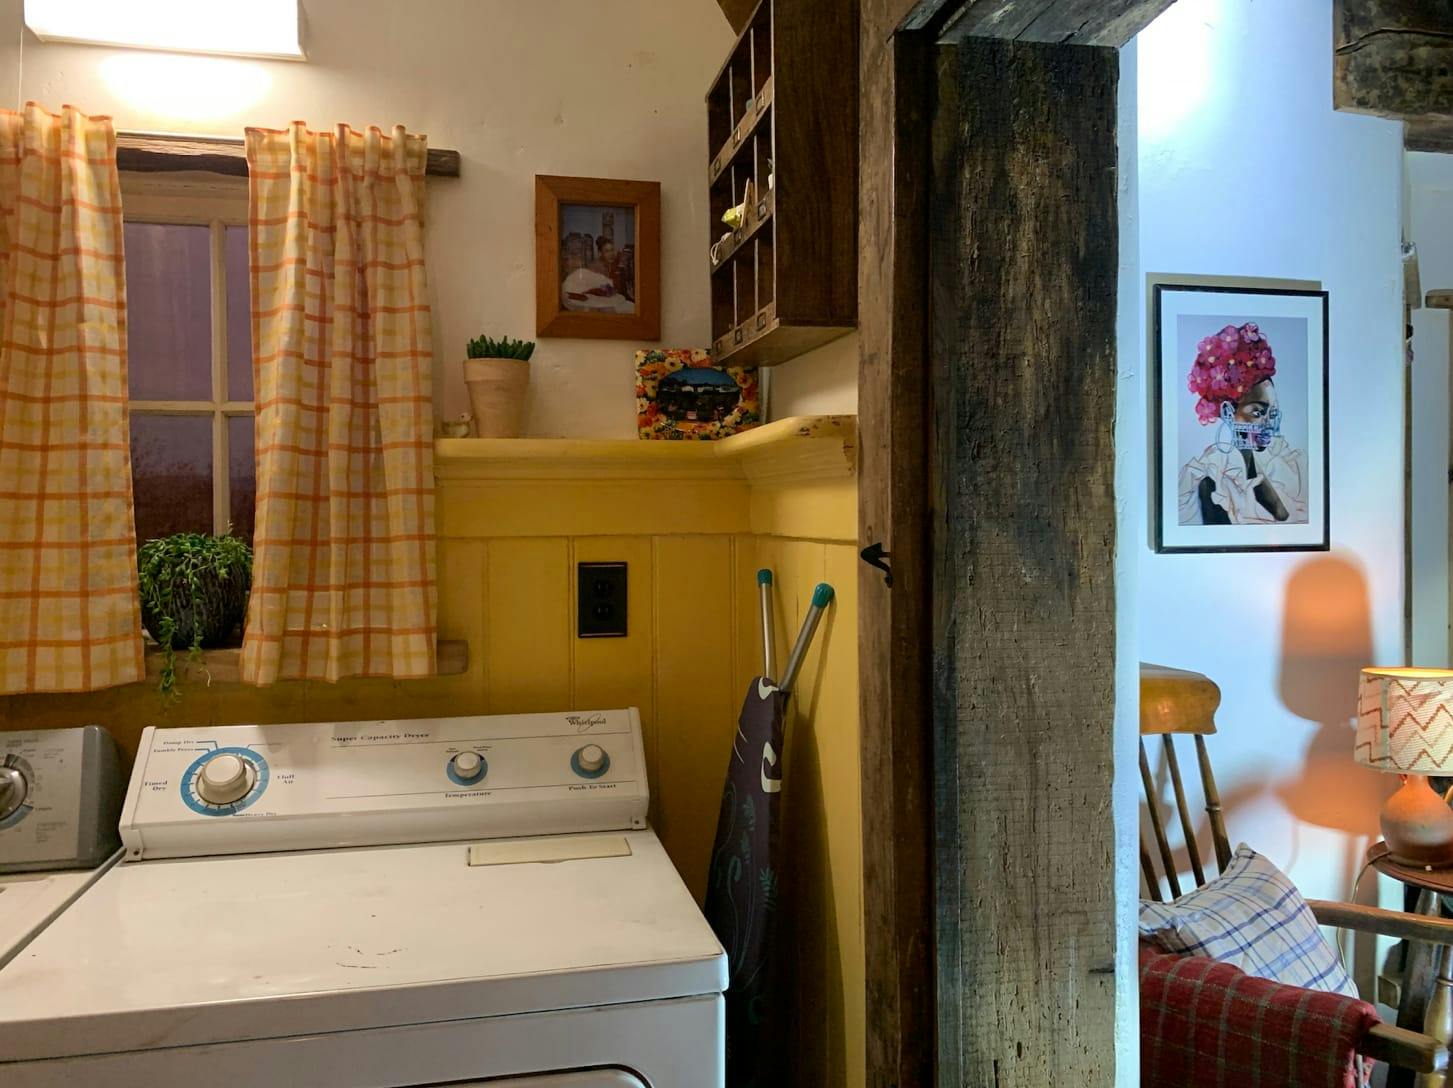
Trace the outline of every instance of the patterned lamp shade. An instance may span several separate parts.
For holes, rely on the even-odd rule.
[[[1453,775],[1453,670],[1422,668],[1369,668],[1362,670],[1354,757],[1358,762],[1378,769],[1425,775]]]

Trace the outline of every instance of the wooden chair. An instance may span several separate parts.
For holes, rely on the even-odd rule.
[[[1147,754],[1145,738],[1159,736],[1169,782],[1196,888],[1207,883],[1206,873],[1188,803],[1176,747],[1177,737],[1192,737],[1218,871],[1224,870],[1233,854],[1210,761],[1206,738],[1216,732],[1214,714],[1220,703],[1220,688],[1203,674],[1142,663],[1140,683],[1140,769],[1152,844],[1141,835],[1140,862],[1146,888],[1154,900],[1163,901],[1162,877],[1157,874],[1151,846],[1159,857],[1161,874],[1172,898],[1182,895],[1177,863],[1166,830],[1166,821]],[[1320,925],[1440,945],[1453,944],[1453,921],[1347,903],[1311,900],[1307,901]],[[1370,1031],[1360,1051],[1366,1056],[1415,1073],[1441,1073],[1449,1068],[1449,1046],[1430,1035],[1381,1023]]]

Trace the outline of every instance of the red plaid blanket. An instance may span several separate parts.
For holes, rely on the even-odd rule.
[[[1144,944],[1140,945],[1141,1088],[1234,1085],[1238,1088],[1357,1088],[1353,1059],[1356,1046],[1379,1017],[1368,1003],[1340,995],[1302,989],[1246,975],[1236,967],[1200,957],[1167,954]]]

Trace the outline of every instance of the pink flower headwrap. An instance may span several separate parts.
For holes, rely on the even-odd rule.
[[[1197,355],[1188,378],[1188,389],[1200,398],[1195,408],[1198,419],[1204,426],[1219,419],[1220,405],[1228,401],[1234,404],[1252,387],[1273,377],[1276,371],[1276,361],[1269,344],[1256,324],[1249,322],[1240,326],[1228,325],[1216,334],[1202,339],[1197,346]]]

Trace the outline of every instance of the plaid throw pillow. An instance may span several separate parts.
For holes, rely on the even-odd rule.
[[[1195,955],[1234,965],[1247,974],[1294,986],[1358,997],[1356,989],[1332,947],[1326,942],[1308,905],[1286,876],[1263,857],[1242,844],[1222,875],[1169,904],[1141,901],[1138,927],[1142,938],[1169,952]]]

